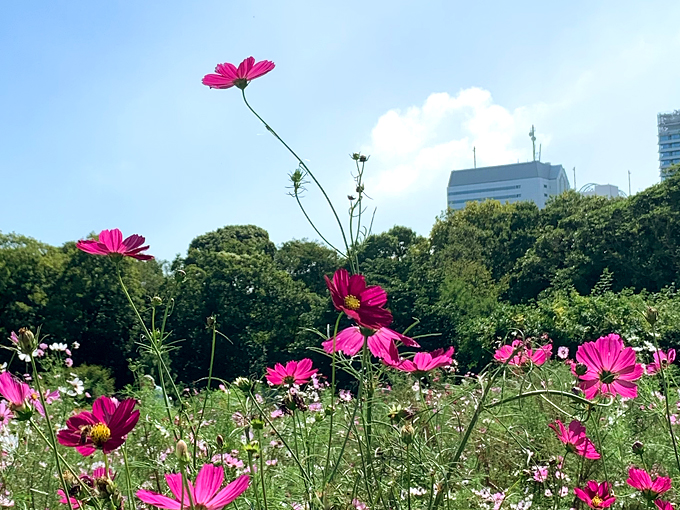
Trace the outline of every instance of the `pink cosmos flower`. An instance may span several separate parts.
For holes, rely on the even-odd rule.
[[[670,502],[666,501],[659,500],[655,500],[654,503],[657,507],[660,510],[674,510],[673,506]]]
[[[612,505],[616,499],[611,493],[611,485],[607,482],[603,482],[599,484],[595,481],[589,481],[583,489],[579,488],[574,488],[574,491],[578,498],[585,502],[590,508],[597,509],[606,508]]]
[[[180,510],[180,508],[189,508],[191,501],[196,509],[206,510],[220,510],[241,495],[249,486],[249,475],[243,475],[220,490],[224,477],[223,467],[204,464],[197,476],[195,488],[188,479],[188,491],[182,488],[182,474],[165,474],[166,481],[175,499],[147,490],[139,490],[136,494],[139,499],[148,504],[161,508],[171,510]]]
[[[415,355],[412,360],[406,359],[396,359],[388,357],[383,359],[383,363],[391,367],[401,371],[413,373],[417,375],[423,374],[439,367],[448,366],[453,362],[452,357],[454,350],[452,346],[448,350],[438,349],[430,353],[426,352],[420,352]]]
[[[550,357],[552,353],[552,344],[547,344],[535,350],[526,345],[524,341],[520,339],[516,339],[509,345],[504,345],[497,349],[494,356],[497,362],[504,363],[509,360],[508,364],[515,366],[523,366],[531,364],[538,365],[544,364]]]
[[[572,420],[567,430],[560,420],[556,420],[555,424],[547,425],[556,432],[557,436],[566,446],[568,450],[586,458],[595,460],[600,458],[600,454],[596,450],[595,446],[591,440],[586,435],[586,427],[578,420]]]
[[[131,257],[140,260],[152,260],[154,257],[150,255],[141,253],[149,248],[148,244],[144,247],[145,237],[135,234],[123,239],[122,232],[118,229],[104,230],[100,232],[98,241],[92,240],[81,240],[76,243],[76,247],[84,252],[96,255],[114,255]]]
[[[11,410],[4,401],[0,401],[0,430],[9,423],[9,422],[14,416]]]
[[[309,382],[312,375],[319,371],[316,369],[312,369],[312,361],[308,357],[299,361],[290,361],[284,366],[278,362],[273,369],[268,367],[266,378],[270,385],[301,385]]]
[[[340,268],[335,273],[332,280],[325,276],[326,283],[330,291],[335,308],[344,312],[361,326],[372,329],[378,329],[388,326],[392,321],[392,314],[383,308],[387,301],[387,294],[380,286],[366,286],[364,275],[350,275],[344,268]]]
[[[546,481],[548,477],[549,472],[547,466],[538,466],[534,468],[533,477],[534,480],[541,483]]]
[[[637,385],[633,382],[641,377],[643,373],[643,367],[636,362],[636,354],[631,347],[624,348],[623,342],[617,334],[611,334],[592,342],[587,342],[578,347],[576,355],[577,364],[572,365],[572,372],[579,380],[579,386],[584,392],[586,398],[591,399],[600,394],[619,395],[626,398],[637,398]]]
[[[229,63],[218,64],[215,69],[216,74],[206,74],[202,80],[202,83],[210,88],[223,89],[227,89],[234,86],[243,89],[254,79],[264,75],[274,69],[275,65],[272,61],[262,61],[255,63],[255,59],[251,56],[242,61],[238,68]]]
[[[652,375],[658,372],[660,369],[665,368],[669,365],[673,363],[676,357],[676,353],[675,349],[669,349],[666,354],[663,350],[659,350],[653,354],[654,362],[647,365],[646,369],[648,374]]]
[[[89,456],[99,448],[105,453],[109,453],[123,444],[127,435],[135,426],[139,418],[140,412],[133,410],[136,403],[136,399],[127,399],[120,402],[105,396],[100,396],[93,404],[92,412],[84,411],[68,419],[66,423],[67,428],[59,431],[57,435],[58,442],[65,446],[74,447],[82,456]]]
[[[420,345],[411,338],[385,327],[375,329],[361,328],[357,326],[352,326],[339,332],[335,338],[335,344],[336,352],[339,351],[349,356],[353,356],[357,354],[363,346],[366,334],[367,336],[367,346],[371,353],[375,356],[382,359],[389,358],[398,358],[397,348],[394,341],[399,341],[403,345],[411,347],[420,347]],[[321,344],[327,353],[333,353],[333,337]]]
[[[44,411],[40,402],[38,393],[33,390],[25,383],[17,379],[8,372],[5,372],[0,375],[0,393],[9,403],[9,410],[20,415],[29,411],[27,404],[32,404],[39,413],[44,416]]]
[[[629,468],[629,476],[625,483],[642,492],[643,495],[650,501],[657,499],[657,497],[671,489],[671,478],[658,476],[652,481],[650,474],[645,471],[646,470],[635,468]]]

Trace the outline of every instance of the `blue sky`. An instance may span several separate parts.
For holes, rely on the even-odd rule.
[[[680,2],[404,2],[226,2],[98,2],[58,1],[5,4],[0,39],[0,185],[4,202],[0,211],[0,231],[21,233],[57,245],[109,227],[146,236],[154,254],[166,260],[184,252],[193,237],[228,224],[256,224],[266,229],[277,244],[293,238],[316,238],[285,189],[296,162],[245,108],[237,90],[210,90],[199,82],[218,62],[239,62],[247,56],[275,61],[276,69],[247,87],[248,100],[308,163],[343,211],[352,188],[350,152],[361,150],[372,156],[367,167],[367,191],[377,209],[375,229],[381,231],[399,223],[426,235],[446,204],[446,184],[450,170],[472,166],[472,146],[477,147],[478,165],[506,163],[532,158],[528,130],[535,123],[543,160],[564,165],[572,181],[572,166],[577,168],[577,187],[590,182],[615,184],[627,191],[627,170],[631,170],[633,193],[658,182],[656,113],[679,108]],[[305,202],[323,230],[337,240],[332,218],[312,187]]]

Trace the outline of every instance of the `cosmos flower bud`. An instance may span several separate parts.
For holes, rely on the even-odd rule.
[[[648,307],[645,312],[645,318],[650,325],[654,326],[658,319],[658,310],[654,307]]]
[[[256,430],[262,430],[264,427],[264,423],[262,420],[258,419],[253,419],[251,422],[251,426]]]
[[[216,321],[216,317],[213,315],[212,315],[206,318],[206,325],[209,329],[215,326]]]
[[[243,377],[237,377],[233,384],[244,393],[249,393],[253,389],[254,385],[252,381],[247,378]]]
[[[360,155],[359,160],[361,162],[366,162],[369,158],[371,156]]]
[[[216,438],[216,443],[219,449],[222,449],[224,446],[224,440],[223,438],[219,433]]]
[[[161,306],[163,302],[162,303],[162,299],[158,296],[155,296],[151,298],[151,303],[153,307]]]
[[[639,441],[635,441],[632,446],[632,451],[634,454],[642,456],[644,452],[644,444]]]
[[[350,156],[352,160],[358,161],[360,159],[361,155],[360,153],[356,152]]]
[[[175,453],[178,460],[182,463],[188,463],[191,459],[188,451],[188,447],[185,441],[179,440],[176,445]]]
[[[410,424],[407,424],[402,427],[401,432],[401,438],[404,443],[408,445],[409,443],[410,445],[413,441],[413,437],[415,433],[415,431],[414,427]]]
[[[21,352],[29,355],[33,353],[37,346],[34,334],[27,328],[20,328],[19,331],[19,338],[18,347]]]

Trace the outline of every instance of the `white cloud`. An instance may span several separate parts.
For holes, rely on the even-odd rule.
[[[477,166],[498,165],[531,158],[531,142],[528,135],[531,125],[539,123],[548,108],[541,104],[518,108],[511,111],[494,103],[490,91],[473,87],[462,90],[453,97],[447,93],[432,93],[421,106],[412,106],[403,111],[391,110],[380,117],[372,132],[371,143],[363,151],[371,156],[371,168],[367,180],[368,187],[374,190],[374,195],[379,203],[381,198],[395,198],[429,189],[444,198],[446,184],[450,170],[473,167],[473,146],[476,150]],[[537,151],[539,142],[546,146],[550,137],[538,132]]]

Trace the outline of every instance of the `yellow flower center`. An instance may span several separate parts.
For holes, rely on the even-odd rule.
[[[91,439],[95,446],[100,446],[110,439],[111,435],[111,432],[108,426],[102,423],[98,423],[95,425],[93,425],[89,433]]]
[[[356,297],[352,295],[348,295],[344,297],[344,303],[345,307],[351,310],[356,310],[360,308],[360,300]]]
[[[592,499],[592,504],[594,508],[599,508],[601,505],[603,501],[602,499],[597,496],[594,496]]]

